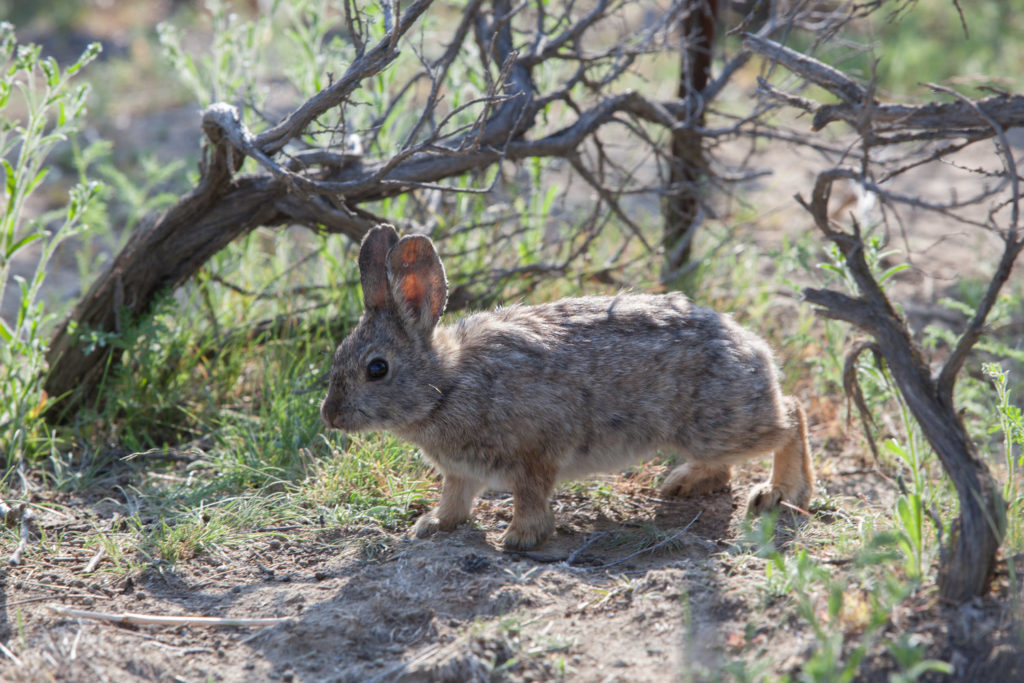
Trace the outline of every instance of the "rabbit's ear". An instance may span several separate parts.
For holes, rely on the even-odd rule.
[[[448,288],[445,272],[440,259],[430,239],[422,235],[407,235],[400,240],[388,256],[387,271],[393,299],[405,315],[410,317],[413,324],[428,332],[436,325],[443,312],[447,298]]]
[[[388,283],[386,269],[387,255],[399,240],[397,232],[393,226],[386,224],[381,224],[369,230],[362,241],[358,259],[364,301],[364,305],[367,310],[384,308],[387,304],[388,292]]]

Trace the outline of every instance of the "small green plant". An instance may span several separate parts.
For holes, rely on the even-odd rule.
[[[1003,455],[1006,468],[1006,478],[1003,494],[1008,505],[1007,518],[1009,522],[1006,542],[1011,549],[1018,549],[1022,541],[1021,517],[1024,512],[1024,493],[1019,490],[1018,472],[1024,464],[1024,454],[1019,454],[1024,444],[1024,416],[1020,407],[1011,403],[1008,385],[1008,372],[996,363],[987,363],[983,365],[983,373],[989,377],[996,391],[997,398],[998,428],[1003,438]]]
[[[889,683],[912,683],[928,672],[950,675],[955,672],[953,666],[948,663],[926,658],[924,649],[916,637],[902,632],[897,638],[887,644],[887,648],[899,667],[900,671],[890,675]]]
[[[927,481],[922,463],[921,449],[912,435],[909,441],[909,447],[905,448],[894,439],[887,440],[884,445],[887,451],[899,457],[906,465],[910,473],[911,485],[909,489],[904,486],[895,504],[896,520],[900,523],[901,543],[906,558],[905,567],[909,576],[918,579],[922,577],[926,552],[926,537],[924,523],[927,488]]]
[[[262,94],[255,87],[262,64],[259,53],[266,48],[273,31],[273,19],[281,3],[275,1],[269,12],[261,12],[254,20],[246,20],[231,8],[230,4],[219,0],[207,0],[205,5],[210,17],[213,40],[208,55],[197,59],[183,44],[183,31],[169,22],[157,25],[157,32],[165,55],[174,70],[203,107],[215,102],[247,98],[253,105],[262,106]],[[303,53],[312,50],[310,45]]]
[[[48,436],[40,418],[49,402],[41,387],[50,322],[56,313],[47,309],[42,300],[42,287],[55,252],[63,242],[90,229],[82,218],[100,189],[97,183],[86,181],[72,185],[65,205],[37,216],[29,213],[28,201],[48,176],[55,149],[78,132],[86,110],[87,85],[75,85],[75,76],[100,53],[100,45],[93,42],[73,65],[62,71],[55,59],[42,57],[39,45],[18,45],[12,24],[0,22],[0,155],[3,172],[3,211],[0,215],[0,301],[6,300],[8,284],[17,283],[16,310],[12,319],[0,321],[0,457],[6,467],[19,460],[32,459],[44,452]],[[17,273],[18,269],[32,263],[29,277]]]
[[[864,553],[855,558],[854,565],[859,568],[859,577],[852,582],[850,576],[840,580],[803,550],[790,555],[772,554],[765,568],[768,589],[777,597],[791,600],[797,616],[809,627],[813,640],[796,680],[811,682],[844,683],[856,679],[862,660],[880,643],[884,643],[901,670],[893,680],[914,681],[927,672],[952,673],[952,668],[948,663],[925,658],[923,645],[902,636],[886,643],[884,629],[892,609],[909,595],[914,584],[902,581],[885,570],[877,571],[878,554],[887,540],[877,536],[865,545]],[[850,638],[850,632],[860,632],[860,637]],[[746,672],[747,668],[734,665],[733,669]]]
[[[930,450],[914,418],[885,366],[868,361],[864,353],[856,362],[857,381],[870,413],[879,414],[888,406],[896,405],[902,428],[902,439],[890,438],[885,440],[879,456],[894,455],[900,470],[897,474],[899,493],[894,505],[894,518],[898,524],[899,546],[903,551],[907,576],[916,581],[920,580],[937,550],[936,544],[930,544],[925,522],[927,512],[935,503],[941,491],[932,481],[928,468],[928,456]],[[870,268],[877,273],[876,281],[884,290],[893,278],[910,266],[901,262],[886,266],[886,260],[899,255],[899,250],[886,250],[879,235],[868,235],[865,242],[865,259]],[[857,286],[838,247],[832,243],[828,252],[830,261],[819,265],[829,278],[842,282],[849,292],[857,294]],[[861,417],[870,421],[869,415]],[[944,476],[939,481],[948,481]]]

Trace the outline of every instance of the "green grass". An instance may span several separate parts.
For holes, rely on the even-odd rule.
[[[844,40],[828,42],[816,50],[815,57],[866,83],[875,75],[882,98],[888,100],[931,96],[925,83],[937,83],[952,87],[972,97],[983,97],[989,94],[979,88],[990,87],[1010,92],[1019,91],[1023,83],[1018,66],[1024,58],[1024,46],[1014,38],[1024,32],[1024,2],[1020,0],[965,2],[938,1],[889,2],[867,18],[853,20],[841,34]],[[806,50],[822,39],[820,34],[795,32],[788,34],[786,43],[799,50]]]
[[[1020,41],[1009,38],[1024,32],[1024,1],[1008,0],[1004,2],[917,2],[907,11],[887,22],[877,22],[873,31],[865,30],[862,35],[874,44],[877,56],[892,55],[879,64],[878,76],[883,87],[895,93],[922,92],[921,83],[933,82],[974,87],[988,84],[1009,90],[1019,90],[1022,84],[1019,69],[1024,53]],[[857,59],[860,73],[870,75],[868,56]],[[958,8],[964,13],[961,19]]]

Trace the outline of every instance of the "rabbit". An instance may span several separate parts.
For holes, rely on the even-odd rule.
[[[804,413],[797,400],[781,394],[777,370],[769,344],[725,315],[694,305],[682,294],[621,293],[614,296],[588,296],[532,306],[515,305],[469,315],[450,325],[439,325],[448,294],[445,270],[431,240],[422,234],[400,237],[393,226],[382,224],[367,232],[358,257],[365,313],[333,354],[328,391],[320,410],[326,426],[350,432],[386,430],[420,447],[424,456],[444,476],[439,504],[416,521],[411,534],[423,538],[439,530],[451,530],[469,518],[475,497],[488,487],[513,491],[513,516],[500,541],[507,549],[526,550],[541,544],[555,529],[549,500],[558,481],[624,468],[660,447],[675,449],[687,460],[669,473],[660,489],[662,496],[690,496],[720,489],[729,482],[732,463],[771,452],[775,453],[770,480],[754,489],[747,510],[753,515],[784,502],[806,509],[812,492],[813,475]]]

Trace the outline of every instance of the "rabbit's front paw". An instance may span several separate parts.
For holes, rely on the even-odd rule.
[[[424,514],[415,522],[410,535],[416,538],[424,538],[434,535],[440,528],[440,522],[436,515],[432,511]]]
[[[530,550],[541,544],[554,530],[554,519],[553,514],[549,509],[546,514],[534,516],[523,521],[520,516],[515,516],[510,525],[501,538],[501,542],[504,547],[511,550]]]
[[[466,518],[463,516],[457,516],[453,515],[445,516],[443,506],[439,509],[431,510],[420,517],[414,524],[411,533],[415,538],[425,538],[433,535],[438,531],[451,531],[458,527]]]

